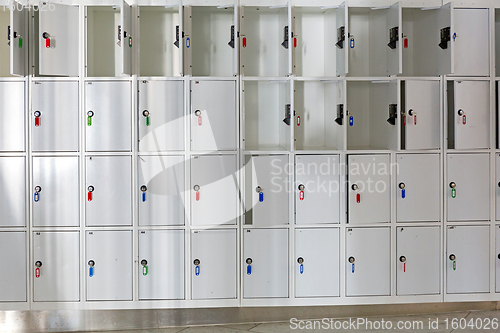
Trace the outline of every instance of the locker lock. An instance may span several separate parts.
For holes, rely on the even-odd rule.
[[[89,192],[93,192],[94,191],[94,187],[91,185],[92,186],[88,186],[88,190]]]
[[[39,278],[41,274],[40,273],[40,267],[42,266],[42,262],[40,261],[36,261],[35,264],[36,267],[35,272],[35,277],[38,278]]]
[[[452,182],[451,181],[449,185],[452,190],[451,189],[451,194],[452,198],[455,198],[456,196],[456,183]]]
[[[40,193],[42,189],[41,186],[36,186],[34,190],[35,190],[34,197],[34,201],[37,202],[39,201],[39,193]]]
[[[250,270],[252,270],[251,266],[252,262],[253,262],[251,258],[247,258],[246,260],[247,268],[247,275],[251,275],[252,271]]]
[[[35,127],[39,127],[40,123],[41,112],[37,110],[37,111],[34,112],[35,122]]]
[[[200,186],[198,185],[194,185],[193,190],[195,191],[196,201],[199,201],[200,199]]]
[[[403,183],[401,183],[397,186],[401,189],[405,189],[405,184]]]
[[[304,260],[302,257],[299,257],[297,260],[297,261],[300,265],[299,268],[300,274],[303,274],[304,270],[304,264],[303,266]]]
[[[35,188],[35,192],[38,192],[36,193],[41,192],[42,189],[41,186],[36,186]]]
[[[200,275],[200,261],[199,259],[195,259],[193,262],[193,263],[195,266],[195,275],[198,276]]]
[[[354,184],[351,186],[352,190],[357,191],[359,188],[357,184]]]
[[[264,196],[263,189],[259,186],[256,187],[256,192],[258,193],[259,197],[259,202],[263,202],[264,200]]]
[[[43,32],[42,34],[42,38],[45,39],[46,47],[46,48],[50,48],[51,47],[51,43],[50,34],[47,32]]]
[[[400,256],[399,260],[401,261],[399,262],[405,263],[406,261],[406,257],[404,256]]]
[[[35,264],[36,267],[39,268],[42,266],[42,262],[40,261],[36,261]]]
[[[200,264],[200,260],[199,259],[195,259],[193,262],[193,263],[195,266],[199,266]]]
[[[304,194],[305,185],[301,184],[298,186],[299,192],[300,190],[299,194],[299,198],[301,201],[304,200],[305,192]]]
[[[94,275],[94,270],[95,262],[93,260],[89,260],[88,264],[89,266],[89,276],[91,279]]]
[[[144,185],[142,185],[140,189],[142,192],[146,192],[147,191],[147,187]]]
[[[353,184],[351,187],[351,188],[353,191],[357,191],[359,190],[359,186],[357,184]],[[357,193],[356,196],[356,202],[359,203],[360,203],[360,193]]]
[[[498,259],[500,259],[500,254],[498,254]]]
[[[412,109],[411,109],[408,111],[408,115],[411,116],[417,115],[416,114],[416,112]]]
[[[146,185],[142,185],[140,188],[140,189],[142,193],[142,201],[145,202],[146,200],[146,194],[145,192],[147,191],[147,187]]]
[[[303,184],[300,184],[298,187],[299,190],[302,191],[306,188],[305,187]]]
[[[453,270],[456,270],[456,256],[454,254],[450,254],[449,258],[453,263]]]
[[[150,122],[150,112],[148,110],[144,110],[142,113],[143,115],[146,119],[146,126],[149,126]]]
[[[198,117],[198,125],[200,126],[202,125],[202,121],[201,110],[195,110],[194,114],[195,114],[196,117]]]
[[[91,110],[87,112],[87,125],[90,126],[92,125],[92,117],[94,116],[94,112]]]
[[[43,32],[42,35],[43,38],[45,39],[50,38],[50,34],[47,32]]]
[[[500,186],[500,181],[498,184],[499,188]]]
[[[351,263],[352,267],[352,273],[356,272],[355,271],[355,258],[351,256],[351,257],[348,258],[348,262]]]
[[[146,266],[148,263],[146,259],[142,259],[144,260],[141,260],[141,264],[142,266]]]
[[[297,260],[298,263],[301,264],[305,261],[304,260],[302,257],[299,257]]]
[[[401,182],[401,184],[400,182],[398,186],[401,190],[401,196],[404,200],[405,196],[405,183]]]
[[[449,187],[453,189],[456,188],[456,183],[452,182],[450,182],[449,186],[451,186]]]
[[[461,109],[458,110],[458,115],[461,116],[465,115],[465,112]]]
[[[466,116],[465,112],[461,109],[458,110],[458,115],[461,116],[462,116],[462,124],[465,125],[466,125]]]
[[[456,260],[456,256],[454,254],[450,254],[449,259],[453,261]]]
[[[148,267],[147,265],[148,263],[146,259],[142,259],[144,260],[141,260],[141,264],[143,267],[143,276],[147,276],[148,272]]]
[[[93,194],[92,194],[94,190],[94,188],[91,184],[89,187],[88,185],[88,200],[89,202],[92,201],[93,197]]]
[[[93,260],[89,260],[88,264],[90,267],[94,267],[95,266],[95,262]]]
[[[251,265],[253,261],[251,258],[247,258],[246,260],[246,264],[249,265]]]

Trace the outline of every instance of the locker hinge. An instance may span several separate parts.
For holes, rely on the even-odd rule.
[[[447,28],[442,28],[440,31],[440,43],[438,44],[441,49],[447,49],[448,47],[448,43],[451,39],[450,32],[450,27],[445,27]]]
[[[344,112],[343,108],[343,104],[338,104],[337,107],[337,116],[335,120],[335,122],[339,125],[343,125]]]
[[[337,43],[335,44],[339,49],[343,49],[344,45],[345,37],[345,26],[342,26],[337,29]]]
[[[399,31],[398,27],[394,27],[390,29],[389,30],[389,43],[387,44],[389,48],[394,49],[396,48],[396,44],[399,39]]]
[[[390,104],[389,107],[389,117],[387,120],[388,123],[394,126],[396,124],[397,114],[397,104]]]

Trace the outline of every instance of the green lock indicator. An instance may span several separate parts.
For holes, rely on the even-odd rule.
[[[452,198],[456,198],[456,189],[452,189],[452,194],[451,192]]]
[[[129,37],[129,47],[132,47],[132,37]]]
[[[146,119],[146,126],[150,126],[150,114],[148,110],[144,110],[143,113],[143,115]]]
[[[143,276],[146,276],[148,273],[147,260],[143,259],[142,261],[141,259],[141,264],[143,267],[143,272],[142,270]]]
[[[22,48],[23,42],[22,38],[19,38],[19,48]]]
[[[90,126],[92,125],[92,118],[94,114],[93,111],[88,111],[87,114],[87,125]]]
[[[454,259],[453,264],[453,270],[456,270],[456,262]]]

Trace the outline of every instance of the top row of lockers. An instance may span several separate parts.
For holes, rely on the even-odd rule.
[[[490,34],[496,34],[495,45],[500,49],[500,9],[495,10],[495,28],[490,27],[489,8],[454,8],[453,3],[437,7],[421,8],[403,8],[401,1],[386,7],[349,7],[345,2],[338,6],[266,6],[208,5],[132,6],[123,1],[118,6],[78,6],[48,3],[29,9],[13,1],[8,7],[0,8],[0,30],[8,31],[7,39],[0,43],[0,76],[20,75],[51,76],[80,76],[81,47],[85,49],[83,77],[114,77],[130,75],[170,77],[186,75],[216,77],[231,77],[239,74],[250,77],[285,77],[291,75],[302,77],[332,77],[336,76],[375,77],[392,75],[415,76],[455,75],[460,76],[490,76]],[[496,59],[496,75],[500,77],[500,54]],[[80,10],[85,12],[83,26],[80,21]],[[79,36],[81,26],[83,30],[83,41]]]

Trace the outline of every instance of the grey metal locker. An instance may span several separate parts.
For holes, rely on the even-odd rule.
[[[440,237],[441,239],[440,226],[431,227],[398,227],[396,237],[396,256],[393,260],[397,261],[396,281],[397,285],[397,295],[427,295],[440,293],[440,270],[441,254]]]
[[[397,154],[397,164],[398,170],[395,184],[397,212],[397,222],[405,222],[440,221],[441,208],[440,181],[440,158],[439,154]]]
[[[139,232],[139,299],[143,300],[162,299],[184,299],[184,230],[143,230]]]
[[[191,150],[198,151],[236,150],[237,146],[237,136],[236,131],[237,123],[236,119],[237,114],[235,97],[236,93],[236,82],[232,80],[230,81],[191,81],[191,114],[190,118],[191,126]]]
[[[33,232],[33,253],[31,269],[33,276],[33,301],[38,302],[75,301],[80,301],[80,237],[79,232]]]
[[[360,224],[386,222],[390,222],[390,159],[389,155],[348,155],[348,176],[349,180],[348,187],[348,223],[355,224]]]
[[[11,152],[21,152],[25,151],[25,82],[0,82],[0,151]]]
[[[447,159],[447,181],[444,183],[447,203],[447,215],[448,221],[466,221],[489,220],[489,215],[490,199],[489,192],[490,188],[489,167],[489,153],[481,154],[448,154]]]
[[[32,151],[71,151],[76,152],[79,148],[78,140],[79,134],[78,122],[79,116],[79,95],[78,82],[68,81],[50,82],[45,81],[41,82],[34,82],[32,86],[32,95],[30,120]]]
[[[27,302],[27,281],[26,262],[27,258],[26,251],[26,232],[22,231],[18,231],[14,232],[0,232],[0,265],[5,268],[0,273],[0,302]]]
[[[138,118],[139,136],[139,151],[144,152],[151,152],[177,150],[184,150],[184,94],[183,81],[178,80],[174,81],[139,80],[139,106],[137,120]]]
[[[140,156],[138,159],[138,176],[139,180],[138,187],[134,192],[139,199],[139,225],[143,226],[148,225],[184,225],[185,215],[185,189],[184,156]]]
[[[316,228],[312,229],[295,229],[295,255],[294,259],[295,283],[295,297],[326,297],[339,296],[340,290],[340,232],[338,228]]]
[[[86,159],[86,186],[85,190],[86,196],[86,226],[132,225],[132,220],[131,213],[132,209],[131,186],[131,156],[88,156]]]
[[[131,87],[131,82],[125,81],[95,81],[93,82],[86,82],[85,87],[86,99],[85,97],[86,141],[86,151],[131,151],[132,116]]]
[[[341,189],[340,182],[339,155],[297,155],[295,158],[295,170],[296,178],[294,187],[296,211],[296,224],[340,223],[340,193]]]
[[[346,296],[383,296],[390,295],[390,228],[348,228],[346,231],[346,251],[344,261],[346,269]]]
[[[85,262],[86,270],[87,296],[86,297],[87,301],[132,300],[132,275],[133,269],[132,265],[133,261],[132,252],[132,231],[87,231],[86,236],[86,258]]]
[[[79,226],[79,164],[79,159],[77,156],[71,157],[63,157],[33,157],[33,181],[31,194],[33,211],[33,226]]]
[[[236,246],[237,232],[235,229],[221,229],[217,230],[202,230],[192,231],[191,236],[191,277],[192,299],[232,299],[236,298],[237,274],[236,256],[237,250]]]
[[[446,278],[446,286],[448,294],[466,293],[488,293],[490,289],[489,283],[490,241],[489,226],[449,226],[447,230],[447,251],[445,256]]]
[[[495,226],[495,252],[494,256],[495,262],[495,292],[499,293],[500,291],[500,226],[496,225],[498,226]]]
[[[243,250],[244,262],[241,264],[244,266],[243,285],[243,298],[284,298],[288,297],[288,229],[245,229],[243,233]]]
[[[2,218],[0,221],[0,226],[4,226],[21,227],[26,225],[26,165],[24,157],[0,157],[0,188],[5,189],[0,192],[0,210],[2,213]]]
[[[9,3],[17,10],[10,10],[10,74],[18,76],[26,76],[26,64],[28,44],[28,28],[27,24],[28,18],[28,8],[27,8],[18,2],[14,1]]]
[[[204,155],[202,156],[196,156],[191,159],[191,178],[190,182],[191,208],[191,221],[192,225],[236,224],[239,193],[237,165],[237,159],[235,155]]]

